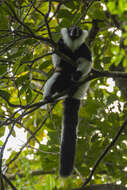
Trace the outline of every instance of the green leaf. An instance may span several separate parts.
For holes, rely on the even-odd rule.
[[[3,137],[5,132],[5,127],[1,127],[0,130],[0,137]],[[2,144],[4,143],[0,141],[0,144]]]
[[[32,93],[31,89],[28,88],[26,92],[26,97],[27,103],[30,103],[32,100]]]
[[[65,19],[66,18],[71,19],[73,15],[72,14],[69,10],[65,9],[61,9],[58,13],[57,16],[59,18],[64,18]]]
[[[11,95],[6,91],[2,90],[0,90],[0,96],[6,100],[9,100]]]
[[[116,7],[116,2],[114,1],[109,1],[107,4],[108,7],[110,11],[114,14],[118,13],[118,11]]]
[[[47,61],[46,61],[42,63],[41,63],[39,67],[40,70],[42,70],[46,68],[50,65],[51,65],[51,62]]]
[[[28,87],[29,86],[24,84],[18,92],[19,97],[20,96],[25,93],[28,88]]]
[[[3,143],[0,139],[0,146],[4,145],[3,144]],[[1,136],[1,135],[0,134],[0,136]]]
[[[1,64],[0,62],[0,75],[2,75],[6,73],[7,71],[8,65],[6,64]]]
[[[104,19],[105,19],[105,12],[103,10],[102,6],[100,2],[95,2],[92,6],[92,12],[90,8],[88,11],[88,14],[94,19],[101,19],[99,18]]]
[[[107,63],[109,64],[111,59],[111,57],[104,57],[103,60],[104,64],[108,64]]]
[[[55,181],[54,176],[50,175],[47,176],[47,181],[48,187],[47,185],[48,190],[53,190],[55,186]]]
[[[67,1],[69,2],[65,2],[65,6],[71,9],[72,9],[76,8],[75,3],[74,1]]]
[[[23,85],[25,85],[29,78],[29,73],[26,73],[22,74],[23,76],[18,77],[15,82],[16,82],[16,83],[18,86]]]

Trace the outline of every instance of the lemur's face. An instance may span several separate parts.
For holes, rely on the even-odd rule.
[[[68,28],[68,34],[71,39],[74,40],[80,37],[82,33],[82,31],[79,27],[75,26],[73,27]]]

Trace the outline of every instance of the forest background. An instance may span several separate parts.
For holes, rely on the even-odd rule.
[[[127,0],[51,0],[0,0],[0,152],[0,188],[3,190],[43,190],[79,189],[94,190],[106,190],[111,189],[124,190],[127,185],[127,106],[127,37]],[[43,101],[43,87],[46,81],[51,75],[54,69],[52,63],[51,56],[54,50],[59,54],[64,57],[57,49],[57,42],[60,37],[60,28],[73,26],[75,24],[88,31],[89,35],[86,41],[93,54],[93,69],[85,81],[92,81],[87,94],[82,101],[79,116],[79,121],[77,147],[74,171],[70,177],[66,179],[59,178],[59,154],[61,130],[62,110],[62,101],[57,101],[55,105],[46,104],[49,102]]]

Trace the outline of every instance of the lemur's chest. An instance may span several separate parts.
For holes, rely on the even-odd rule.
[[[64,47],[60,48],[60,51],[69,57],[73,60],[76,61],[79,57],[79,53],[81,53],[77,50],[73,51],[65,45]]]

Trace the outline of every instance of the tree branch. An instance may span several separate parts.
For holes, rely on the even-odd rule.
[[[48,112],[44,117],[44,119],[41,124],[33,133],[28,139],[26,143],[22,146],[19,152],[6,164],[7,167],[14,161],[16,160],[23,150],[25,148],[32,138],[34,138],[34,137],[36,134],[42,127],[45,123],[49,116],[49,114],[53,109],[55,105],[56,104],[53,104]],[[16,121],[20,119],[20,115],[17,119],[16,117]]]
[[[8,177],[2,174],[2,175],[4,179],[7,183],[12,189],[13,190],[17,190],[17,189],[11,182],[8,178]]]
[[[85,79],[79,82],[75,83],[76,87],[77,85],[78,87],[86,82],[90,81],[94,79],[105,77],[118,78],[123,78],[127,79],[127,74],[126,72],[110,71],[101,71],[94,69],[92,69],[92,70]],[[41,101],[37,103],[29,105],[28,104],[24,106],[25,105],[16,105],[9,102],[5,97],[1,96],[8,104],[11,107],[15,107],[15,108],[17,107],[27,110],[31,108],[34,108],[34,110],[30,110],[29,113],[33,112],[35,110],[43,105],[47,104],[48,103],[52,103],[47,100]],[[56,101],[56,100],[66,94],[65,93],[65,92],[61,93],[59,95],[53,96],[53,97],[52,101]],[[27,113],[29,112],[25,113],[25,115],[29,114]]]
[[[55,173],[54,169],[53,171],[48,171],[38,170],[34,170],[29,172],[31,176],[37,176],[50,174],[54,174]],[[27,175],[23,172],[19,173],[13,174],[6,174],[7,177],[11,180],[15,180],[16,176],[17,176],[21,178],[26,176]]]
[[[105,77],[118,78],[123,78],[127,79],[127,73],[125,72],[111,71],[101,71],[94,69],[92,69],[92,70],[87,76],[85,79],[78,83],[77,84],[77,85],[81,85],[85,83],[86,82],[90,81],[94,79]]]
[[[14,10],[11,6],[6,0],[5,3],[8,7],[12,13],[14,17],[17,21],[19,23],[26,29],[28,30],[29,34],[29,36],[39,40],[41,40],[47,44],[49,44],[53,47],[57,46],[56,45],[55,42],[54,42],[51,40],[47,38],[45,38],[41,36],[37,36],[31,29],[31,28],[18,18],[18,17]]]
[[[113,145],[114,147],[114,145],[118,139],[125,127],[126,127],[127,123],[127,119],[126,119],[120,128],[111,142],[106,148],[104,151],[100,156],[96,162],[94,166],[91,171],[89,176],[80,188],[76,189],[72,189],[75,190],[83,190],[85,186],[89,183],[96,169],[102,160],[106,155],[112,147]]]

